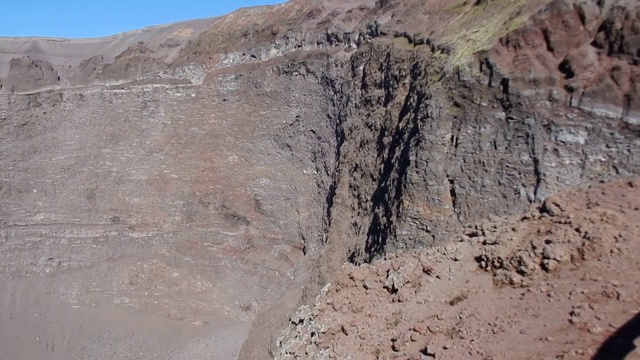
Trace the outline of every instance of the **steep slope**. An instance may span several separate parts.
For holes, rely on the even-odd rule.
[[[546,67],[547,75],[534,67],[507,67],[499,57],[523,59],[517,54],[501,55],[500,50],[512,38],[529,33],[537,34],[535,24],[544,18],[553,23],[569,15],[578,16],[583,10],[597,14],[594,23],[609,24],[612,16],[633,17],[636,9],[625,2],[601,10],[596,3],[578,3],[555,1],[539,10],[528,20],[510,16],[503,28],[517,30],[505,33],[490,20],[477,20],[456,48],[458,38],[450,34],[437,41],[398,31],[374,24],[356,38],[364,40],[355,53],[344,60],[337,60],[328,71],[327,82],[333,94],[337,136],[336,167],[326,205],[324,250],[317,262],[306,301],[313,301],[319,289],[332,279],[345,260],[358,264],[369,261],[391,251],[441,243],[464,225],[495,216],[503,216],[524,211],[528,206],[566,188],[638,173],[638,136],[633,117],[634,105],[617,113],[605,113],[595,108],[566,101],[568,96],[552,96],[567,93],[560,59]],[[474,19],[492,14],[489,7],[465,4],[458,22],[467,17]],[[558,43],[576,41],[573,32],[559,30],[551,32]],[[604,68],[618,56],[603,50],[597,50]],[[538,75],[553,79],[550,87],[539,87]],[[259,357],[248,342],[242,355]],[[633,83],[635,67],[624,75],[625,81]],[[583,45],[598,48],[587,36],[582,36]],[[534,78],[522,85],[517,80],[533,73]],[[475,35],[484,40],[467,48]],[[495,45],[477,53],[493,40]],[[629,87],[629,99],[634,96],[634,87]]]
[[[549,97],[549,88],[530,93],[516,81],[529,71],[537,75],[536,68],[502,68],[496,54],[505,43],[543,18],[557,19],[567,17],[566,8],[575,9],[573,2],[555,1],[533,15],[523,28],[496,40],[496,46],[481,53],[466,65],[452,66],[466,49],[454,48],[444,51],[407,40],[407,36],[380,37],[337,66],[334,115],[337,120],[338,144],[334,180],[328,202],[326,236],[327,261],[320,261],[320,273],[330,274],[346,258],[353,262],[368,261],[389,251],[441,242],[462,225],[492,216],[500,216],[523,211],[530,203],[539,201],[564,188],[639,172],[637,129],[632,115],[635,107],[618,113],[603,113],[596,108],[568,103],[561,99]],[[621,4],[600,11],[599,21],[606,24],[624,8],[633,19],[636,9]],[[551,32],[559,43],[576,40],[571,32]],[[613,61],[618,55],[600,50],[603,65]],[[593,12],[599,9],[597,4],[583,3],[583,10]],[[563,71],[557,70],[547,76],[558,80],[565,77]],[[635,67],[624,78],[632,84],[635,80]],[[564,84],[559,81],[551,93],[564,90]],[[584,36],[584,46],[598,47]],[[478,11],[471,5],[466,5],[468,12]],[[480,27],[468,32],[472,34],[484,30]],[[635,93],[631,87],[627,97],[633,98]],[[506,23],[507,28],[517,24]]]
[[[199,85],[181,84],[154,75],[137,77],[136,65],[162,63],[149,45],[136,45],[115,56],[115,62],[78,82],[82,85],[64,84],[53,90],[30,82],[23,92],[4,88],[0,92],[1,151],[0,216],[0,296],[0,358],[23,359],[118,358],[151,358],[168,354],[174,359],[235,358],[246,335],[252,317],[290,288],[298,287],[299,274],[305,272],[303,239],[320,238],[322,218],[322,177],[327,178],[333,135],[326,124],[327,105],[323,88],[303,74],[295,77],[288,68],[271,68],[258,72],[240,68]],[[21,72],[11,73],[1,83],[25,78]],[[90,59],[79,63],[88,66],[100,55],[87,53]],[[189,77],[192,66],[175,70]],[[129,316],[136,318],[136,326],[131,326]],[[120,76],[125,82],[109,82]]]
[[[274,72],[229,75],[196,87],[161,87],[144,85],[96,90],[68,90],[19,95],[4,94],[1,153],[2,174],[0,215],[2,219],[0,281],[7,306],[2,311],[3,319],[22,313],[26,305],[45,319],[46,308],[9,300],[32,296],[24,291],[30,288],[44,288],[44,297],[59,300],[72,312],[74,307],[98,309],[108,319],[121,311],[141,314],[140,324],[154,324],[155,319],[168,319],[184,325],[204,343],[232,343],[236,347],[219,353],[220,358],[235,357],[243,333],[256,312],[279,297],[282,291],[297,285],[294,279],[303,269],[304,238],[320,238],[323,195],[318,184],[325,167],[324,160],[332,135],[326,131],[322,88],[302,77],[286,77]],[[107,338],[110,331],[129,332],[125,322],[99,322],[78,338],[41,335],[55,358],[105,357],[111,350],[128,359],[138,352],[147,354],[178,353],[195,339],[164,341],[152,334],[163,333],[142,327],[131,340],[81,347],[92,338]],[[231,329],[226,340],[205,334],[223,326]],[[0,336],[2,351],[11,351],[15,343],[13,336]],[[59,323],[52,319],[51,324],[73,333],[82,323]],[[211,355],[211,344],[196,355],[183,355],[185,359],[204,358]],[[3,358],[31,358],[27,353],[1,353]],[[5,335],[12,334],[15,323],[2,321]],[[28,337],[20,351],[31,347],[32,337]],[[301,125],[301,118],[312,121]],[[152,336],[145,341],[138,336]]]
[[[441,244],[467,225],[488,218],[517,214],[561,190],[639,173],[636,33],[637,5],[629,1],[600,2],[572,0],[538,1],[336,1],[294,0],[278,6],[244,9],[224,17],[162,27],[99,40],[0,39],[0,146],[1,194],[0,198],[2,289],[8,289],[1,318],[30,316],[13,297],[47,298],[71,314],[75,306],[90,314],[138,314],[141,323],[162,324],[157,331],[132,329],[122,322],[101,321],[84,334],[60,337],[47,333],[20,346],[3,346],[17,352],[2,355],[29,358],[24,349],[39,349],[58,358],[100,356],[114,351],[124,356],[165,352],[176,358],[206,358],[221,344],[228,344],[218,358],[236,357],[252,321],[253,327],[240,358],[264,358],[274,354],[279,329],[300,301],[313,302],[318,291],[338,274],[344,262],[367,263],[394,251]],[[188,338],[165,341],[164,320],[184,327]],[[47,314],[44,322],[71,332],[83,318],[63,323]],[[110,333],[122,333],[134,340],[87,344]],[[4,336],[5,344],[16,344],[15,338]],[[16,325],[6,322],[5,335]],[[25,290],[44,287],[43,293]]]

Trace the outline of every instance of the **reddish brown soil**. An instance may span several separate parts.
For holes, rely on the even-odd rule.
[[[604,347],[605,340],[640,312],[640,180],[636,179],[562,193],[547,200],[544,205],[523,216],[484,223],[470,228],[454,242],[441,248],[394,255],[374,264],[357,267],[346,265],[341,276],[319,298],[314,308],[302,307],[293,317],[289,328],[280,339],[282,347],[280,358],[312,358],[317,355],[340,359],[591,359],[602,346],[597,359],[623,359],[619,353],[626,349],[618,337]],[[625,359],[640,359],[640,352],[634,351]]]

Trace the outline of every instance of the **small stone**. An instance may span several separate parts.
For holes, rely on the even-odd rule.
[[[422,335],[426,335],[428,330],[430,330],[430,328],[428,329],[426,325],[422,323],[418,323],[413,326],[413,330],[419,334]]]
[[[363,285],[365,289],[369,290],[377,288],[376,287],[376,283],[373,281],[369,279],[367,279],[363,281]]]
[[[603,330],[602,328],[598,326],[594,326],[589,328],[589,332],[593,334],[600,334],[604,331]]]
[[[410,336],[410,340],[413,342],[417,342],[419,338],[419,337],[418,333],[414,332],[412,332]]]
[[[113,301],[114,304],[118,305],[122,304],[126,304],[130,303],[130,299],[126,297],[121,297],[123,298],[118,298]]]
[[[542,262],[542,269],[547,272],[553,272],[558,269],[559,264],[557,261],[550,259],[544,259]]]
[[[608,290],[604,290],[603,289],[602,294],[604,297],[612,299],[617,298],[617,293],[616,291]]]
[[[404,348],[403,344],[396,339],[392,339],[392,349],[394,352],[398,352],[402,351],[403,346]]]
[[[335,324],[336,325],[332,325],[328,328],[327,333],[331,335],[335,335],[343,331],[343,326]]]
[[[295,325],[301,324],[307,319],[308,319],[312,312],[310,307],[306,305],[302,305],[292,316],[290,322]]]
[[[391,293],[395,293],[405,285],[408,282],[400,271],[393,270],[389,270],[387,277],[386,283],[386,287]]]
[[[428,328],[429,331],[434,334],[438,334],[442,333],[442,329],[439,326],[435,325],[429,325]]]
[[[341,329],[344,335],[349,336],[350,331],[349,326],[343,325]]]

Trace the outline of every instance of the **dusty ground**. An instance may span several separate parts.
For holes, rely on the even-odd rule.
[[[346,265],[337,281],[327,286],[313,308],[302,306],[293,317],[289,327],[280,338],[281,352],[278,358],[401,359],[590,359],[613,333],[635,317],[635,337],[640,336],[637,322],[640,303],[640,179],[566,192],[551,198],[541,207],[524,216],[498,220],[471,227],[453,243],[441,248],[394,255],[372,265],[354,266]],[[601,348],[596,359],[622,359],[627,347],[619,337]],[[637,349],[625,359],[640,359]]]
[[[237,357],[237,349],[245,338],[249,323],[235,322],[220,316],[211,323],[198,323],[194,321],[179,321],[159,312],[155,313],[140,309],[127,298],[114,299],[112,305],[89,306],[71,305],[56,298],[64,279],[49,280],[37,279],[27,280],[21,279],[14,281],[0,282],[3,291],[0,297],[0,310],[3,320],[0,326],[0,359],[40,359],[44,360],[89,359],[223,359]]]

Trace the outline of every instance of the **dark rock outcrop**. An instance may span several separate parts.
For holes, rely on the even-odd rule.
[[[561,190],[640,173],[638,101],[637,5],[622,0],[605,4],[570,0],[485,2],[337,0],[318,1],[296,0],[273,7],[247,9],[193,26],[176,25],[100,41],[110,43],[109,52],[83,51],[64,66],[57,53],[34,60],[16,55],[0,80],[1,170],[5,177],[0,184],[0,236],[15,243],[10,265],[23,254],[41,250],[41,239],[51,235],[74,243],[66,270],[90,273],[96,264],[126,261],[157,264],[205,278],[215,272],[216,285],[193,282],[206,295],[222,286],[232,290],[201,309],[179,307],[171,316],[190,320],[215,313],[234,323],[254,319],[264,308],[296,306],[299,288],[306,287],[304,301],[311,301],[344,262],[361,263],[385,256],[389,252],[441,244],[465,225],[484,219],[515,214]],[[285,308],[275,314],[261,313],[241,358],[267,357],[275,336],[264,335],[287,321]],[[33,261],[6,270],[7,276],[44,276],[44,268]],[[156,304],[145,303],[145,288],[130,286],[128,299],[132,305],[165,311]],[[96,242],[96,251],[74,245],[78,241]],[[124,282],[114,277],[110,294],[119,292]],[[117,237],[117,246],[99,240]],[[278,304],[284,293],[292,295]]]

